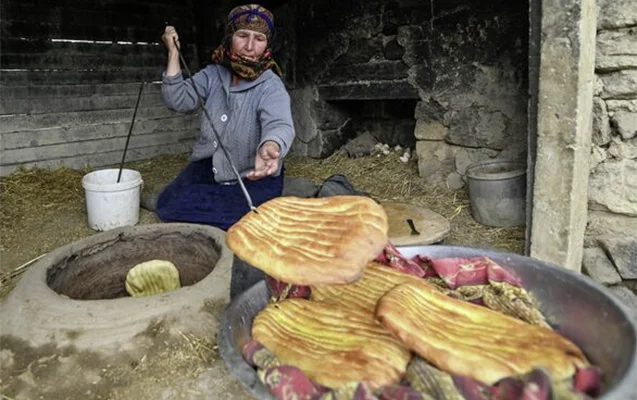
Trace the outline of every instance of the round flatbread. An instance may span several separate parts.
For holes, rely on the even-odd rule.
[[[375,321],[371,312],[341,305],[295,298],[268,304],[255,318],[252,328],[252,337],[275,354],[282,364],[293,365],[320,384],[336,389],[350,382],[366,381],[372,388],[399,383],[405,373],[412,356],[411,352],[405,348],[391,335],[389,331]]]
[[[334,196],[321,198],[279,197],[260,205],[255,212],[249,212],[227,231],[226,243],[236,256],[280,281],[296,285],[342,284],[354,282],[360,278],[367,263],[376,258],[388,243],[388,227],[387,216],[382,206],[370,198],[359,196]]]
[[[393,287],[379,300],[375,316],[405,346],[441,370],[455,375],[468,376],[486,384],[491,385],[506,377],[525,374],[538,367],[546,368],[554,379],[561,380],[571,378],[576,369],[590,365],[584,354],[574,343],[551,329],[530,324],[479,305],[452,298],[424,283],[410,282]]]
[[[165,260],[151,260],[135,265],[127,274],[125,284],[127,292],[133,297],[149,296],[178,289],[181,287],[178,268],[172,262]]]

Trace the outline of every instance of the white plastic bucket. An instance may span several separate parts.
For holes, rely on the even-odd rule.
[[[105,231],[120,227],[137,225],[139,219],[139,215],[141,191],[143,183],[141,175],[138,171],[123,169],[119,184],[117,180],[120,168],[115,169],[107,169],[95,171],[85,175],[82,180],[82,185],[85,191],[86,205],[89,226],[96,231]]]

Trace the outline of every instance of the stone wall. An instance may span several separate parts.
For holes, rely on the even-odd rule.
[[[637,297],[629,296],[637,290],[637,3],[633,0],[598,0],[598,19],[596,53],[596,71],[597,81],[594,99],[593,129],[589,187],[589,212],[583,270],[597,280],[612,287],[615,291],[631,298],[633,307],[637,307]]]
[[[526,117],[527,99],[527,64],[520,59],[520,53],[526,53],[526,35],[516,30],[513,25],[523,25],[527,15],[521,13],[513,15],[491,15],[482,20],[469,20],[469,26],[452,36],[438,38],[446,50],[433,58],[436,79],[429,90],[420,90],[422,100],[415,109],[417,148],[419,175],[429,184],[444,183],[454,189],[462,187],[466,167],[472,162],[495,157],[524,161],[526,155],[527,121]],[[483,56],[480,51],[488,53],[493,43],[500,43],[491,57]],[[475,46],[475,53],[469,52],[465,46]],[[502,41],[501,35],[509,36],[510,42]],[[473,37],[471,30],[482,32]],[[451,59],[445,59],[445,54],[449,55]]]
[[[357,123],[350,102],[399,100],[417,102],[412,121],[396,119],[398,128],[389,137],[406,145],[404,129],[412,125],[419,157],[420,175],[429,183],[447,183],[456,187],[463,184],[461,177],[469,162],[481,159],[500,156],[524,160],[526,147],[528,9],[525,3],[513,4],[504,0],[444,2],[374,1],[329,2],[319,0],[311,3],[297,14],[297,65],[296,88],[291,91],[297,134],[292,153],[314,157],[326,157],[348,140],[367,131],[373,134],[390,126],[381,121],[371,125]]]

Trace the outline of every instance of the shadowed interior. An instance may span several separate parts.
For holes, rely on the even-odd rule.
[[[111,299],[129,296],[125,287],[125,281],[128,271],[136,265],[143,262],[157,259],[170,261],[179,269],[181,287],[192,285],[200,281],[212,271],[220,258],[221,245],[209,237],[195,233],[169,233],[167,234],[142,234],[132,237],[119,237],[113,241],[101,243],[72,254],[51,267],[47,272],[47,283],[50,288],[59,294],[67,296],[72,299],[83,300]]]

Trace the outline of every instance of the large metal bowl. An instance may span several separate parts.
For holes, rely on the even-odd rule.
[[[602,368],[605,378],[601,400],[628,400],[637,398],[637,326],[628,313],[626,307],[619,303],[607,289],[586,277],[556,266],[523,256],[470,248],[433,245],[435,246],[422,246],[399,247],[400,252],[408,257],[420,254],[434,258],[487,256],[521,278],[526,289],[538,299],[541,310],[554,328],[580,346],[593,363]],[[256,399],[273,399],[266,387],[259,381],[255,371],[242,357],[241,350],[251,338],[251,327],[254,316],[267,305],[268,297],[266,285],[263,280],[233,300],[223,313],[218,339],[219,351],[233,374]]]

